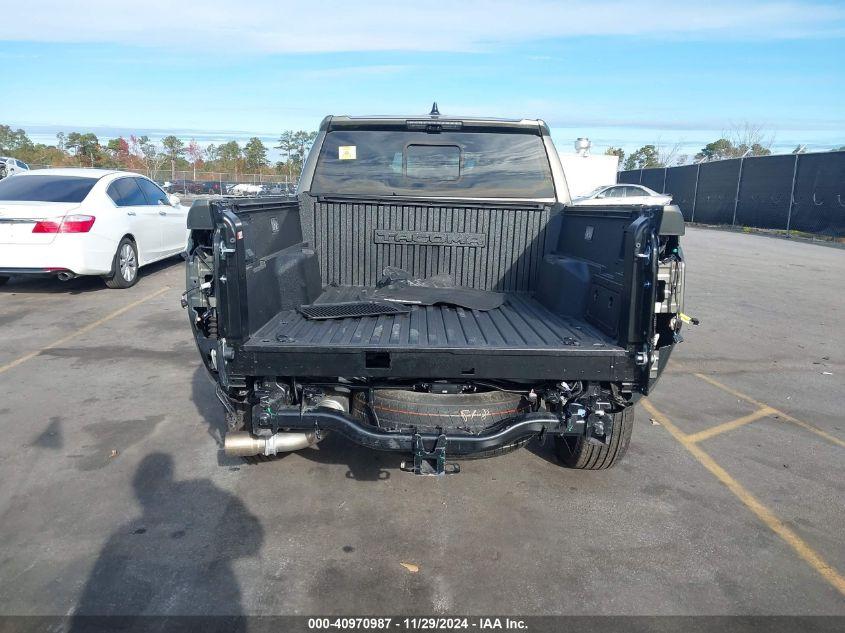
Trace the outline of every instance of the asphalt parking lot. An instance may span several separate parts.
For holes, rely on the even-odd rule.
[[[78,613],[187,614],[596,614],[845,614],[845,324],[845,250],[760,236],[693,228],[687,234],[687,312],[702,319],[702,326],[690,328],[655,394],[639,410],[630,451],[620,467],[604,472],[571,472],[556,465],[549,446],[536,445],[500,458],[465,463],[461,474],[438,479],[412,476],[398,470],[400,456],[370,452],[332,436],[316,448],[253,467],[221,455],[222,412],[196,353],[179,297],[184,284],[181,259],[147,269],[138,285],[127,291],[106,290],[99,280],[10,282],[0,295],[0,614],[62,615]],[[419,566],[414,574],[400,563]]]

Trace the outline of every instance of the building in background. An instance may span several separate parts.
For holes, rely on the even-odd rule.
[[[578,138],[575,142],[575,153],[559,153],[560,158],[571,197],[582,196],[601,186],[615,184],[617,180],[618,165],[619,157],[612,155],[591,155],[590,150],[591,144],[588,138]]]

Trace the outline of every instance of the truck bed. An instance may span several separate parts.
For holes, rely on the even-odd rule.
[[[221,208],[233,248],[216,268],[221,335],[232,381],[251,376],[350,378],[381,378],[392,381],[479,379],[522,382],[558,380],[633,382],[642,379],[641,339],[646,333],[639,295],[626,293],[625,288],[642,288],[643,263],[635,257],[653,218],[640,208],[558,208],[539,211],[477,202],[470,210],[443,202],[454,218],[511,213],[510,220],[488,230],[474,221],[446,232],[386,209],[398,201],[328,202],[301,196],[299,200],[242,201]],[[302,305],[359,301],[377,286],[376,272],[399,267],[417,279],[447,274],[462,288],[504,294],[503,305],[487,312],[453,305],[413,306],[408,313],[310,321],[298,311]],[[331,204],[342,228],[326,232],[311,211]],[[195,210],[192,231],[214,228],[213,208]],[[485,245],[429,243],[445,235],[481,240]],[[425,213],[406,214],[418,219],[433,217],[442,211],[440,202],[430,202]],[[361,234],[361,243],[345,247],[341,236]],[[532,224],[525,214],[548,213]],[[202,321],[207,310],[197,310],[197,320]],[[646,305],[655,298],[642,297]]]
[[[404,314],[311,321],[295,310],[283,311],[274,317],[245,342],[243,351],[252,354],[259,365],[270,355],[298,373],[307,372],[313,375],[342,375],[379,374],[379,370],[390,369],[390,376],[411,375],[483,376],[503,378],[525,378],[527,364],[538,379],[559,376],[562,356],[569,356],[582,370],[612,372],[626,351],[586,322],[553,314],[529,294],[507,293],[503,306],[489,311],[480,311],[445,305],[427,306],[410,306],[410,312]],[[361,287],[328,287],[315,303],[332,303],[357,300]]]

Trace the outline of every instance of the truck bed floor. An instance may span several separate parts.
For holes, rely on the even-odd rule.
[[[282,311],[256,332],[245,344],[245,351],[281,351],[356,348],[385,348],[389,350],[476,350],[482,353],[507,350],[522,351],[535,350],[540,353],[562,350],[573,353],[601,354],[606,353],[617,354],[623,350],[585,321],[555,315],[528,294],[509,294],[501,307],[488,311],[480,311],[445,305],[427,306],[411,306],[410,313],[372,317],[353,317],[320,321],[307,319],[296,310]],[[315,303],[332,303],[359,300],[360,287],[328,287]]]

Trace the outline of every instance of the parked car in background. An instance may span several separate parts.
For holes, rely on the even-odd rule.
[[[201,189],[200,193],[210,195],[220,195],[222,192],[221,183],[218,181],[202,181],[198,183]]]
[[[69,168],[23,171],[15,177],[0,181],[0,284],[5,283],[11,275],[52,276],[65,281],[81,275],[100,275],[110,288],[127,288],[137,283],[139,267],[185,251],[187,236],[187,210],[175,195],[168,195],[152,181],[135,173],[94,169]]]
[[[29,167],[26,163],[11,157],[6,157],[0,156],[0,179],[26,171],[29,171]]]
[[[240,183],[233,186],[229,192],[231,195],[240,196],[256,196],[261,194],[262,190],[262,185],[256,184]]]
[[[642,185],[626,184],[618,184],[598,187],[585,195],[573,198],[572,205],[606,205],[611,204],[616,205],[620,204],[631,205],[663,205],[670,204],[672,199],[671,195],[661,194]]]
[[[266,183],[261,185],[261,190],[260,195],[275,196],[288,196],[292,195],[290,191],[289,186],[285,183]]]
[[[168,181],[163,183],[162,187],[167,193],[182,194],[203,194],[203,188],[202,183],[196,181],[184,179],[180,179],[172,182]]]

